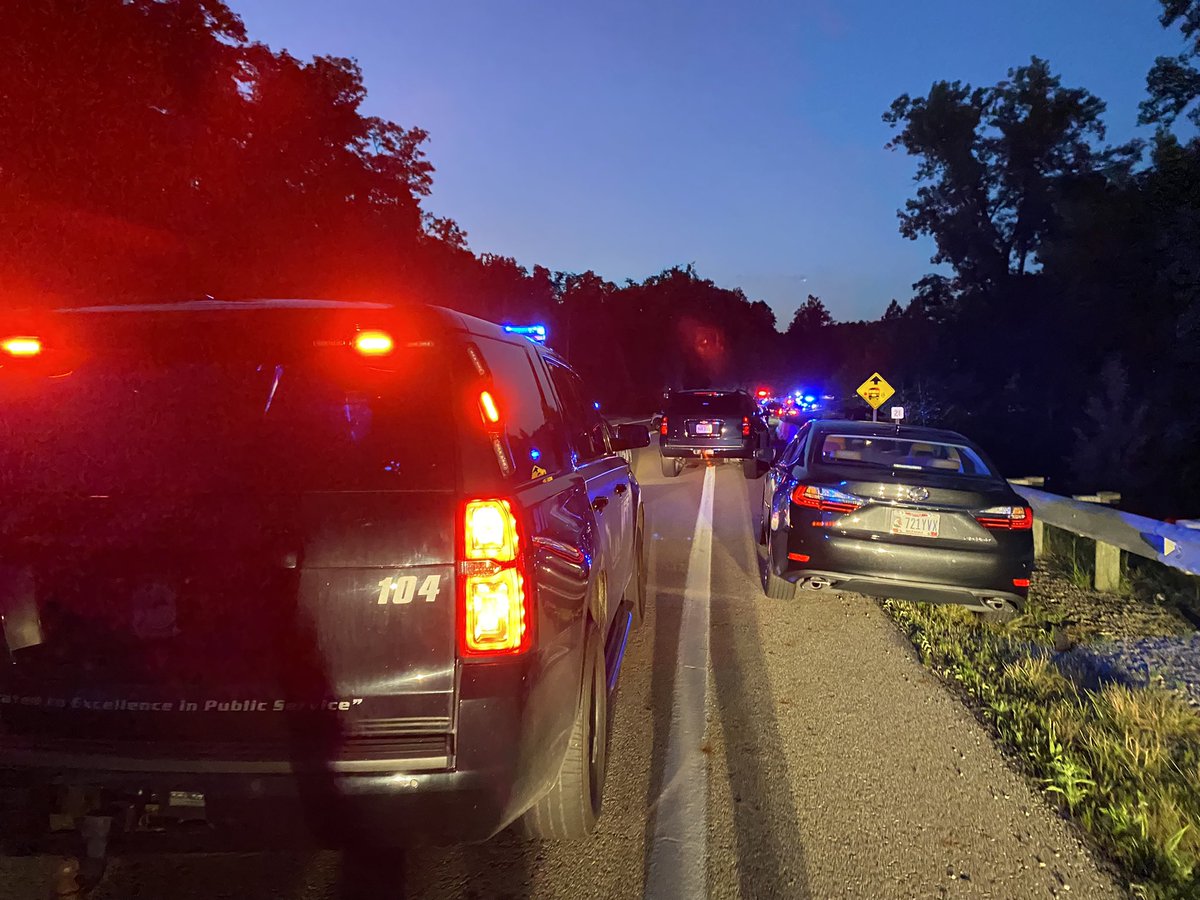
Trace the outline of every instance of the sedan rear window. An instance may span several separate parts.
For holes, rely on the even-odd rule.
[[[926,471],[984,477],[995,477],[977,451],[965,445],[903,438],[840,434],[833,433],[822,436],[816,451],[816,461],[828,464],[869,466],[888,469]]]

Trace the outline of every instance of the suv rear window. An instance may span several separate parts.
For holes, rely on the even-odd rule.
[[[749,414],[750,410],[748,399],[743,395],[734,393],[706,392],[674,394],[667,401],[665,412],[669,415],[693,415],[742,416]]]
[[[446,393],[449,376],[443,350],[429,345],[398,349],[386,371],[376,371],[355,358],[274,360],[269,352],[259,359],[136,360],[133,354],[93,357],[63,377],[30,379],[0,374],[0,489],[7,491],[85,492],[91,494],[178,491],[223,492],[450,489],[454,481],[453,423],[446,404],[430,401]]]

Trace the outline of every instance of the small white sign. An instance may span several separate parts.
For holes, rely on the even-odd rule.
[[[900,406],[894,406],[890,408],[891,419],[898,422],[904,418],[905,414],[904,408]]]

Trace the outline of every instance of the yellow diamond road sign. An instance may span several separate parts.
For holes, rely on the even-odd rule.
[[[857,393],[874,409],[878,408],[894,395],[895,390],[877,371],[857,389]]]

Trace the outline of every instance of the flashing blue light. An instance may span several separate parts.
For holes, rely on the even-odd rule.
[[[540,324],[526,326],[506,325],[502,326],[506,332],[527,337],[531,340],[540,343],[545,343],[547,335],[547,330],[545,326]]]
[[[807,403],[812,403],[816,400],[815,396],[811,395],[805,395],[803,399]]]
[[[532,461],[536,461],[540,460],[541,455],[540,451],[536,448],[531,448],[529,452],[530,457]]]
[[[594,407],[597,411],[601,408],[601,404],[597,401],[595,402],[594,403]]]

